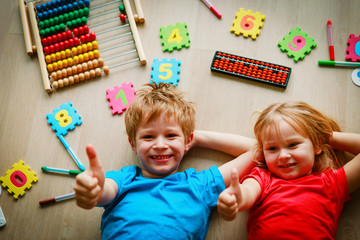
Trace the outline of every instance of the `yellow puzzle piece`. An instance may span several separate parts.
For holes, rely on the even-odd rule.
[[[260,29],[263,25],[263,21],[265,20],[265,15],[263,15],[259,12],[253,13],[253,10],[249,10],[245,11],[242,7],[241,9],[240,7],[239,12],[236,13],[236,17],[234,21],[233,20],[233,25],[230,29],[230,31],[236,35],[238,35],[242,34],[246,39],[249,35],[254,41],[260,33]]]
[[[6,188],[6,187],[9,189],[7,189],[10,194],[14,193],[13,197],[17,200],[19,196],[23,196],[25,194],[25,190],[31,188],[33,182],[37,182],[38,180],[34,171],[30,171],[30,167],[26,165],[24,165],[24,161],[20,159],[19,163],[16,163],[12,165],[12,169],[6,171],[6,175],[2,177],[0,177],[0,181],[2,181],[2,186]]]

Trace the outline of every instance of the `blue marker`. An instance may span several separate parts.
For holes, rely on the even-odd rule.
[[[85,167],[84,166],[73,151],[70,146],[65,139],[63,135],[60,135],[58,136],[60,140],[63,144],[66,149],[69,153],[75,162],[78,166],[81,171],[85,171]]]

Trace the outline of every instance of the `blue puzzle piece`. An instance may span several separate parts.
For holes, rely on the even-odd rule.
[[[53,109],[53,113],[49,113],[45,116],[47,117],[47,121],[52,127],[53,131],[55,131],[57,136],[64,136],[67,134],[69,130],[73,130],[76,126],[77,125],[81,125],[82,123],[81,116],[78,114],[76,109],[72,107],[72,103],[69,101],[70,102],[61,104],[60,108]]]
[[[174,85],[177,86],[180,79],[180,70],[181,60],[177,60],[173,58],[169,60],[164,58],[162,60],[158,59],[154,59],[154,61],[152,65],[152,69],[151,76],[152,80],[149,82],[154,82],[157,84],[161,83],[159,82],[170,83]]]

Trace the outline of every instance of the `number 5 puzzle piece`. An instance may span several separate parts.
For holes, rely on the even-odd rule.
[[[295,29],[290,30],[289,35],[286,35],[283,39],[283,40],[278,42],[278,46],[280,47],[281,51],[286,51],[289,57],[293,57],[295,62],[296,62],[300,59],[304,59],[305,55],[311,52],[312,48],[316,47],[316,43],[313,38],[309,37],[308,36],[306,32],[302,32],[300,28],[296,27]]]
[[[130,82],[128,83],[124,83],[120,86],[122,87],[116,86],[111,90],[112,89],[107,89],[106,92],[107,94],[106,98],[110,101],[109,105],[112,109],[112,111],[111,111],[113,115],[116,113],[120,114],[128,108],[130,104],[135,98],[135,91],[133,88],[133,84],[134,83]]]
[[[351,34],[349,37],[348,41],[347,39],[347,44],[348,46],[346,50],[347,54],[345,58],[347,60],[349,60],[353,62],[360,61],[360,35],[357,37],[356,38],[354,34]]]
[[[12,169],[6,171],[6,175],[4,177],[0,177],[0,181],[2,181],[2,185],[3,187],[7,187],[9,189],[7,189],[10,194],[14,194],[13,197],[17,200],[19,196],[23,196],[25,194],[25,190],[31,188],[33,182],[37,182],[38,180],[34,171],[30,171],[30,167],[26,165],[24,165],[24,161],[20,159],[19,163],[16,163],[12,165]]]
[[[169,83],[173,84],[173,85],[177,86],[180,79],[180,70],[181,60],[177,60],[173,58],[169,60],[168,60],[164,58],[162,60],[158,59],[154,59],[154,61],[152,65],[152,70],[151,75],[152,81],[150,82],[156,82],[154,83],[159,84],[160,82]]]
[[[240,8],[238,12],[237,12],[235,16],[236,16],[235,20],[233,22],[233,26],[230,28],[230,32],[235,33],[233,34],[238,35],[242,34],[245,38],[250,37],[255,40],[260,33],[260,29],[263,25],[263,21],[265,20],[265,15],[263,15],[259,12],[253,13],[252,9],[246,11],[242,8]]]
[[[190,46],[190,39],[189,34],[186,23],[176,23],[176,25],[175,26],[170,24],[166,27],[161,27],[160,30],[160,34],[161,42],[163,47],[162,48],[163,52],[167,51],[171,52],[175,49],[179,50],[183,48],[184,47],[189,48]]]
[[[50,113],[46,115],[47,119],[47,121],[52,127],[53,131],[55,131],[57,136],[59,137],[60,135],[65,136],[68,132],[69,130],[73,130],[76,126],[77,125],[81,125],[82,123],[81,116],[78,114],[76,109],[72,107],[72,103],[69,101],[70,102],[61,104],[60,108],[53,109],[53,113]]]

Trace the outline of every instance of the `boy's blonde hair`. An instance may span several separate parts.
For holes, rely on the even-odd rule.
[[[188,138],[195,128],[195,111],[193,102],[190,102],[184,99],[184,93],[180,91],[177,87],[172,84],[166,83],[147,83],[145,87],[137,91],[135,99],[130,105],[125,114],[125,122],[127,134],[134,144],[136,141],[136,133],[140,124],[143,122],[148,123],[158,118],[163,112],[169,118],[174,117],[175,121],[177,121],[181,127],[185,137],[185,143],[188,139]]]
[[[261,112],[254,127],[254,132],[258,142],[256,149],[256,153],[262,153],[263,149],[262,139],[267,133],[270,127],[274,127],[278,132],[278,123],[281,119],[285,121],[289,124],[302,136],[310,139],[315,149],[321,150],[320,154],[315,156],[315,160],[313,169],[313,173],[321,172],[328,169],[338,168],[341,167],[344,154],[343,152],[334,151],[333,149],[329,144],[329,140],[332,136],[333,131],[340,131],[340,128],[336,122],[330,118],[324,115],[306,103],[304,102],[289,102],[285,103],[279,103],[271,105]],[[266,168],[265,160],[259,165]]]

